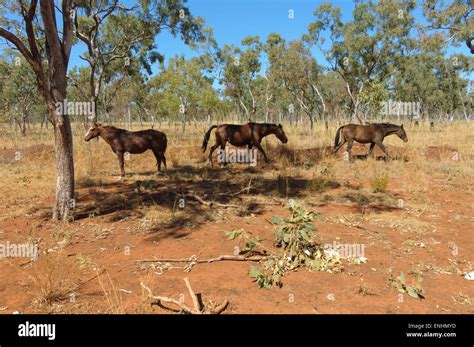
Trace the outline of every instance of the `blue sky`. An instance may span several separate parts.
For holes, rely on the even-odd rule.
[[[277,32],[287,40],[299,39],[307,30],[308,25],[314,20],[313,11],[321,4],[328,1],[300,0],[188,0],[187,5],[192,15],[204,17],[206,25],[213,28],[215,37],[219,45],[229,44],[240,45],[240,41],[245,37],[251,35],[258,35],[263,41],[270,32]],[[160,53],[167,59],[176,54],[183,54],[187,57],[195,55],[179,38],[175,38],[167,32],[163,32],[156,39]],[[354,1],[332,1],[333,4],[341,7],[343,14],[343,19],[350,19],[354,5]],[[79,65],[85,65],[78,55],[84,51],[84,46],[77,45],[73,49],[70,66]],[[323,59],[321,53],[314,51],[315,56],[319,61]],[[293,10],[294,19],[289,18],[289,10]],[[156,71],[156,67],[152,70]]]
[[[204,17],[207,26],[212,27],[219,46],[226,44],[240,45],[240,41],[245,37],[251,35],[259,35],[262,41],[272,32],[277,32],[287,40],[299,39],[307,30],[308,26],[314,19],[313,12],[321,4],[329,1],[301,0],[188,0],[187,5],[193,15]],[[156,39],[160,53],[167,59],[176,54],[184,54],[188,58],[196,54],[177,37],[175,37],[164,31]],[[333,5],[341,8],[343,21],[350,20],[354,6],[354,1],[348,0],[330,1]],[[78,56],[86,50],[85,45],[79,43],[73,47],[69,68],[76,66],[84,66],[87,64]],[[323,55],[317,49],[313,49],[313,54],[320,64],[326,65]],[[466,46],[457,48],[449,47],[447,51],[448,55],[458,51],[467,54]],[[424,21],[419,8],[414,14],[418,21]],[[154,65],[152,71],[156,73],[159,65]],[[294,14],[294,18],[289,17],[289,10]],[[134,0],[126,0],[125,3],[132,4]],[[4,43],[0,43],[0,48],[5,47]]]

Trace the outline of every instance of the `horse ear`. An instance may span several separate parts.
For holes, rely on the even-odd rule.
[[[401,124],[401,128],[403,129],[403,124]]]
[[[97,127],[100,125],[95,121],[93,121],[93,127]]]
[[[282,128],[282,125],[280,124],[277,125],[279,126],[277,127]]]

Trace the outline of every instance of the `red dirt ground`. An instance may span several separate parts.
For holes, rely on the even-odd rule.
[[[337,224],[331,217],[353,214],[363,216],[369,213],[380,215],[388,212],[396,221],[415,216],[409,208],[413,198],[403,190],[403,177],[399,182],[390,182],[389,190],[397,198],[405,199],[406,208],[393,208],[373,203],[361,204],[348,199],[344,202],[318,203],[310,207],[322,213],[326,220],[315,222],[322,243],[361,243],[366,245],[367,263],[359,265],[345,263],[343,273],[310,272],[302,269],[285,276],[283,288],[259,289],[248,275],[252,262],[221,262],[195,265],[189,274],[180,269],[148,270],[150,275],[134,260],[160,258],[187,258],[193,255],[204,258],[233,253],[238,241],[228,241],[223,230],[242,229],[258,237],[270,248],[273,240],[272,227],[269,221],[273,215],[288,216],[284,198],[275,197],[259,205],[258,211],[239,218],[233,208],[201,207],[211,214],[219,214],[222,221],[215,223],[192,223],[185,220],[175,226],[163,225],[147,231],[141,229],[134,210],[126,214],[111,203],[110,211],[104,210],[100,216],[80,219],[61,227],[67,231],[76,231],[64,250],[63,259],[86,256],[101,269],[106,269],[122,300],[121,309],[130,313],[146,312],[165,313],[171,312],[143,302],[140,281],[146,282],[156,295],[164,295],[178,299],[182,293],[187,303],[191,304],[183,279],[188,275],[195,291],[201,293],[204,300],[219,303],[226,299],[231,303],[225,313],[474,313],[472,302],[474,295],[473,283],[463,278],[462,271],[473,271],[474,240],[472,231],[474,198],[470,192],[461,190],[447,191],[441,182],[433,180],[432,190],[427,196],[437,211],[423,211],[416,219],[429,224],[432,230],[418,232],[397,226],[381,227],[367,221],[352,225]],[[5,280],[0,285],[0,308],[4,313],[19,312],[57,312],[80,313],[108,312],[110,307],[104,298],[104,291],[92,270],[81,274],[79,287],[74,290],[76,300],[72,303],[67,297],[47,307],[31,304],[37,293],[31,279],[32,264],[20,259],[3,259],[0,263],[0,272]],[[53,201],[46,201],[38,209],[43,212],[30,217],[0,220],[0,241],[21,242],[30,234],[48,239],[58,225],[49,221],[47,210]],[[124,182],[116,182],[114,178],[104,179],[101,186],[79,188],[79,210],[86,214],[93,210],[99,196],[106,200],[118,196],[126,200],[131,198],[136,185],[132,177]],[[417,265],[423,268],[425,299],[420,301],[398,293],[389,283],[389,270],[397,277],[400,272],[413,270]],[[358,187],[358,181],[336,180],[340,185],[330,193],[342,197],[347,196],[348,187]],[[406,250],[404,243],[408,240],[434,241],[432,243]],[[243,194],[229,204],[244,204],[256,197]],[[305,150],[305,159],[310,151],[316,160],[323,149]],[[367,148],[355,146],[353,152],[356,156],[364,154]],[[390,146],[389,151],[403,158],[404,152]],[[452,242],[458,246],[458,255],[454,255],[449,247]],[[167,188],[164,184],[153,188],[153,195]],[[427,148],[427,157],[438,158]],[[117,222],[116,215],[125,219]],[[469,185],[469,177],[463,183]],[[375,156],[383,155],[376,150]],[[159,183],[167,178],[158,178]]]

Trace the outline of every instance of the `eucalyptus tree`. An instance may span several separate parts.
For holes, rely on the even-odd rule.
[[[118,77],[116,76],[126,74],[134,59],[146,72],[151,73],[151,64],[163,60],[163,55],[158,51],[155,36],[165,30],[169,31],[172,35],[180,37],[185,43],[192,44],[204,39],[201,31],[203,24],[202,18],[191,16],[189,9],[185,6],[186,0],[142,0],[132,6],[127,6],[128,2],[120,2],[116,0],[81,0],[74,12],[74,25],[77,38],[85,44],[87,48],[86,52],[80,57],[89,64],[89,89],[90,98],[97,110],[99,96],[102,90],[103,84],[117,79],[126,80],[124,76]],[[103,104],[104,109],[107,110],[107,105]]]
[[[314,122],[314,117],[318,115],[321,120],[326,120],[326,111],[327,109],[326,100],[319,85],[323,74],[323,68],[317,64],[316,59],[312,56],[309,48],[305,46],[301,40],[295,40],[288,43],[279,35],[273,33],[267,38],[266,47],[267,55],[270,63],[269,74],[275,86],[278,82],[291,96],[291,99],[297,102],[300,109],[305,113],[309,120],[312,130]],[[294,111],[294,105],[290,104],[289,109],[290,113]]]
[[[56,7],[54,0],[23,0],[17,1],[3,0],[0,7],[0,36],[21,53],[34,72],[40,93],[46,103],[54,128],[56,155],[56,200],[53,212],[53,219],[68,220],[74,204],[74,172],[72,135],[69,117],[67,113],[58,111],[57,104],[66,101],[67,72],[73,41],[73,23],[70,14],[73,9],[73,0],[65,0]]]
[[[43,121],[45,111],[44,102],[41,98],[36,81],[36,77],[34,73],[19,53],[6,51],[2,56],[0,62],[0,104],[2,108],[1,119],[13,121],[18,125],[22,135],[26,135],[26,125],[34,118],[39,121]]]
[[[291,91],[286,88],[284,77],[280,68],[283,64],[284,54],[287,48],[285,39],[279,33],[271,32],[266,39],[263,48],[265,55],[265,59],[263,76],[265,80],[265,91],[264,98],[266,111],[265,116],[268,117],[267,113],[271,112],[278,115],[279,120],[283,118],[291,121],[296,120],[299,109],[298,103]]]
[[[216,92],[212,87],[213,82],[212,78],[206,76],[205,71],[207,66],[200,57],[196,57],[186,60],[184,56],[174,56],[168,62],[165,68],[158,74],[150,79],[148,83],[149,95],[147,103],[151,109],[155,109],[166,115],[171,119],[175,119],[179,118],[182,124],[183,132],[185,131],[186,123],[192,120],[202,119],[213,112],[217,107],[219,100]]]
[[[456,0],[447,2],[440,0],[424,0],[422,4],[423,12],[428,22],[428,26],[423,26],[421,29],[438,32],[442,32],[446,43],[452,42],[457,45],[464,44],[468,47],[471,54],[474,54],[474,5],[472,0]]]
[[[125,53],[133,53],[147,69],[150,63],[159,58],[154,41],[156,34],[165,28],[178,35],[187,43],[199,38],[202,20],[191,16],[183,1],[179,0],[139,0],[136,6],[129,8],[115,1],[62,0],[56,4],[54,0],[0,0],[0,36],[21,53],[35,74],[37,85],[47,107],[54,127],[56,154],[56,199],[52,218],[65,221],[69,220],[74,206],[74,169],[72,133],[69,115],[58,107],[67,100],[67,74],[72,48],[75,41],[75,35],[86,44],[88,52],[83,57],[98,70],[91,69],[94,81],[102,74],[106,74],[110,63],[126,57]],[[88,91],[96,97],[97,83]],[[90,19],[82,18],[89,13]]]
[[[447,58],[443,49],[444,45],[444,38],[437,34],[420,39],[418,48],[415,53],[400,62],[392,80],[392,94],[396,99],[403,100],[413,99],[421,104],[421,117],[439,117],[449,114],[463,114],[467,118],[469,111],[468,82],[462,75],[468,73],[472,58],[457,54]]]
[[[332,70],[338,73],[345,82],[347,94],[350,98],[349,108],[353,117],[355,117],[362,123],[359,113],[363,89],[375,80],[379,83],[385,82],[395,70],[400,56],[408,54],[412,48],[413,40],[410,36],[410,31],[414,23],[412,12],[416,6],[416,2],[412,0],[384,0],[376,2],[371,1],[355,3],[352,20],[344,22],[340,8],[327,3],[321,5],[314,11],[315,21],[309,25],[308,32],[303,38],[308,44],[316,46],[322,51]]]
[[[224,64],[222,76],[220,83],[224,86],[224,90],[225,96],[229,96],[239,110],[241,114],[245,114],[248,121],[253,121],[258,109],[256,94],[258,81],[256,83],[256,78],[261,71],[261,64],[260,57],[262,50],[262,45],[258,36],[248,36],[241,41],[242,49],[233,45],[225,45],[220,52]]]

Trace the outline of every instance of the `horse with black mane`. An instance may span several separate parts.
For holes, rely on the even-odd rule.
[[[384,137],[395,134],[406,143],[408,138],[403,126],[403,124],[400,126],[388,123],[376,123],[374,124],[364,125],[350,124],[344,125],[339,128],[336,133],[335,142],[333,152],[334,155],[347,141],[347,151],[349,155],[349,161],[351,158],[351,150],[354,141],[365,144],[370,142],[370,147],[367,156],[368,158],[370,156],[375,146],[378,145],[389,159],[391,157],[383,144]],[[342,140],[339,144],[341,133],[342,135]]]
[[[156,130],[150,129],[138,131],[129,131],[111,126],[106,126],[93,122],[92,126],[87,133],[85,137],[85,141],[88,141],[96,137],[101,136],[110,146],[117,156],[121,172],[121,176],[125,177],[124,164],[124,155],[126,152],[132,154],[139,154],[151,149],[157,161],[158,173],[161,169],[161,163],[163,163],[166,170],[166,163],[165,152],[167,148],[167,138],[164,133]]]
[[[212,163],[212,153],[220,146],[222,150],[224,150],[227,142],[237,147],[241,147],[246,146],[250,149],[254,146],[261,152],[267,163],[269,160],[261,145],[262,139],[266,136],[273,134],[283,143],[287,143],[288,140],[281,124],[257,123],[251,122],[243,125],[225,124],[211,126],[204,136],[202,147],[202,151],[205,152],[207,147],[212,130],[216,128],[215,135],[216,140],[215,144],[211,147],[208,159]]]

